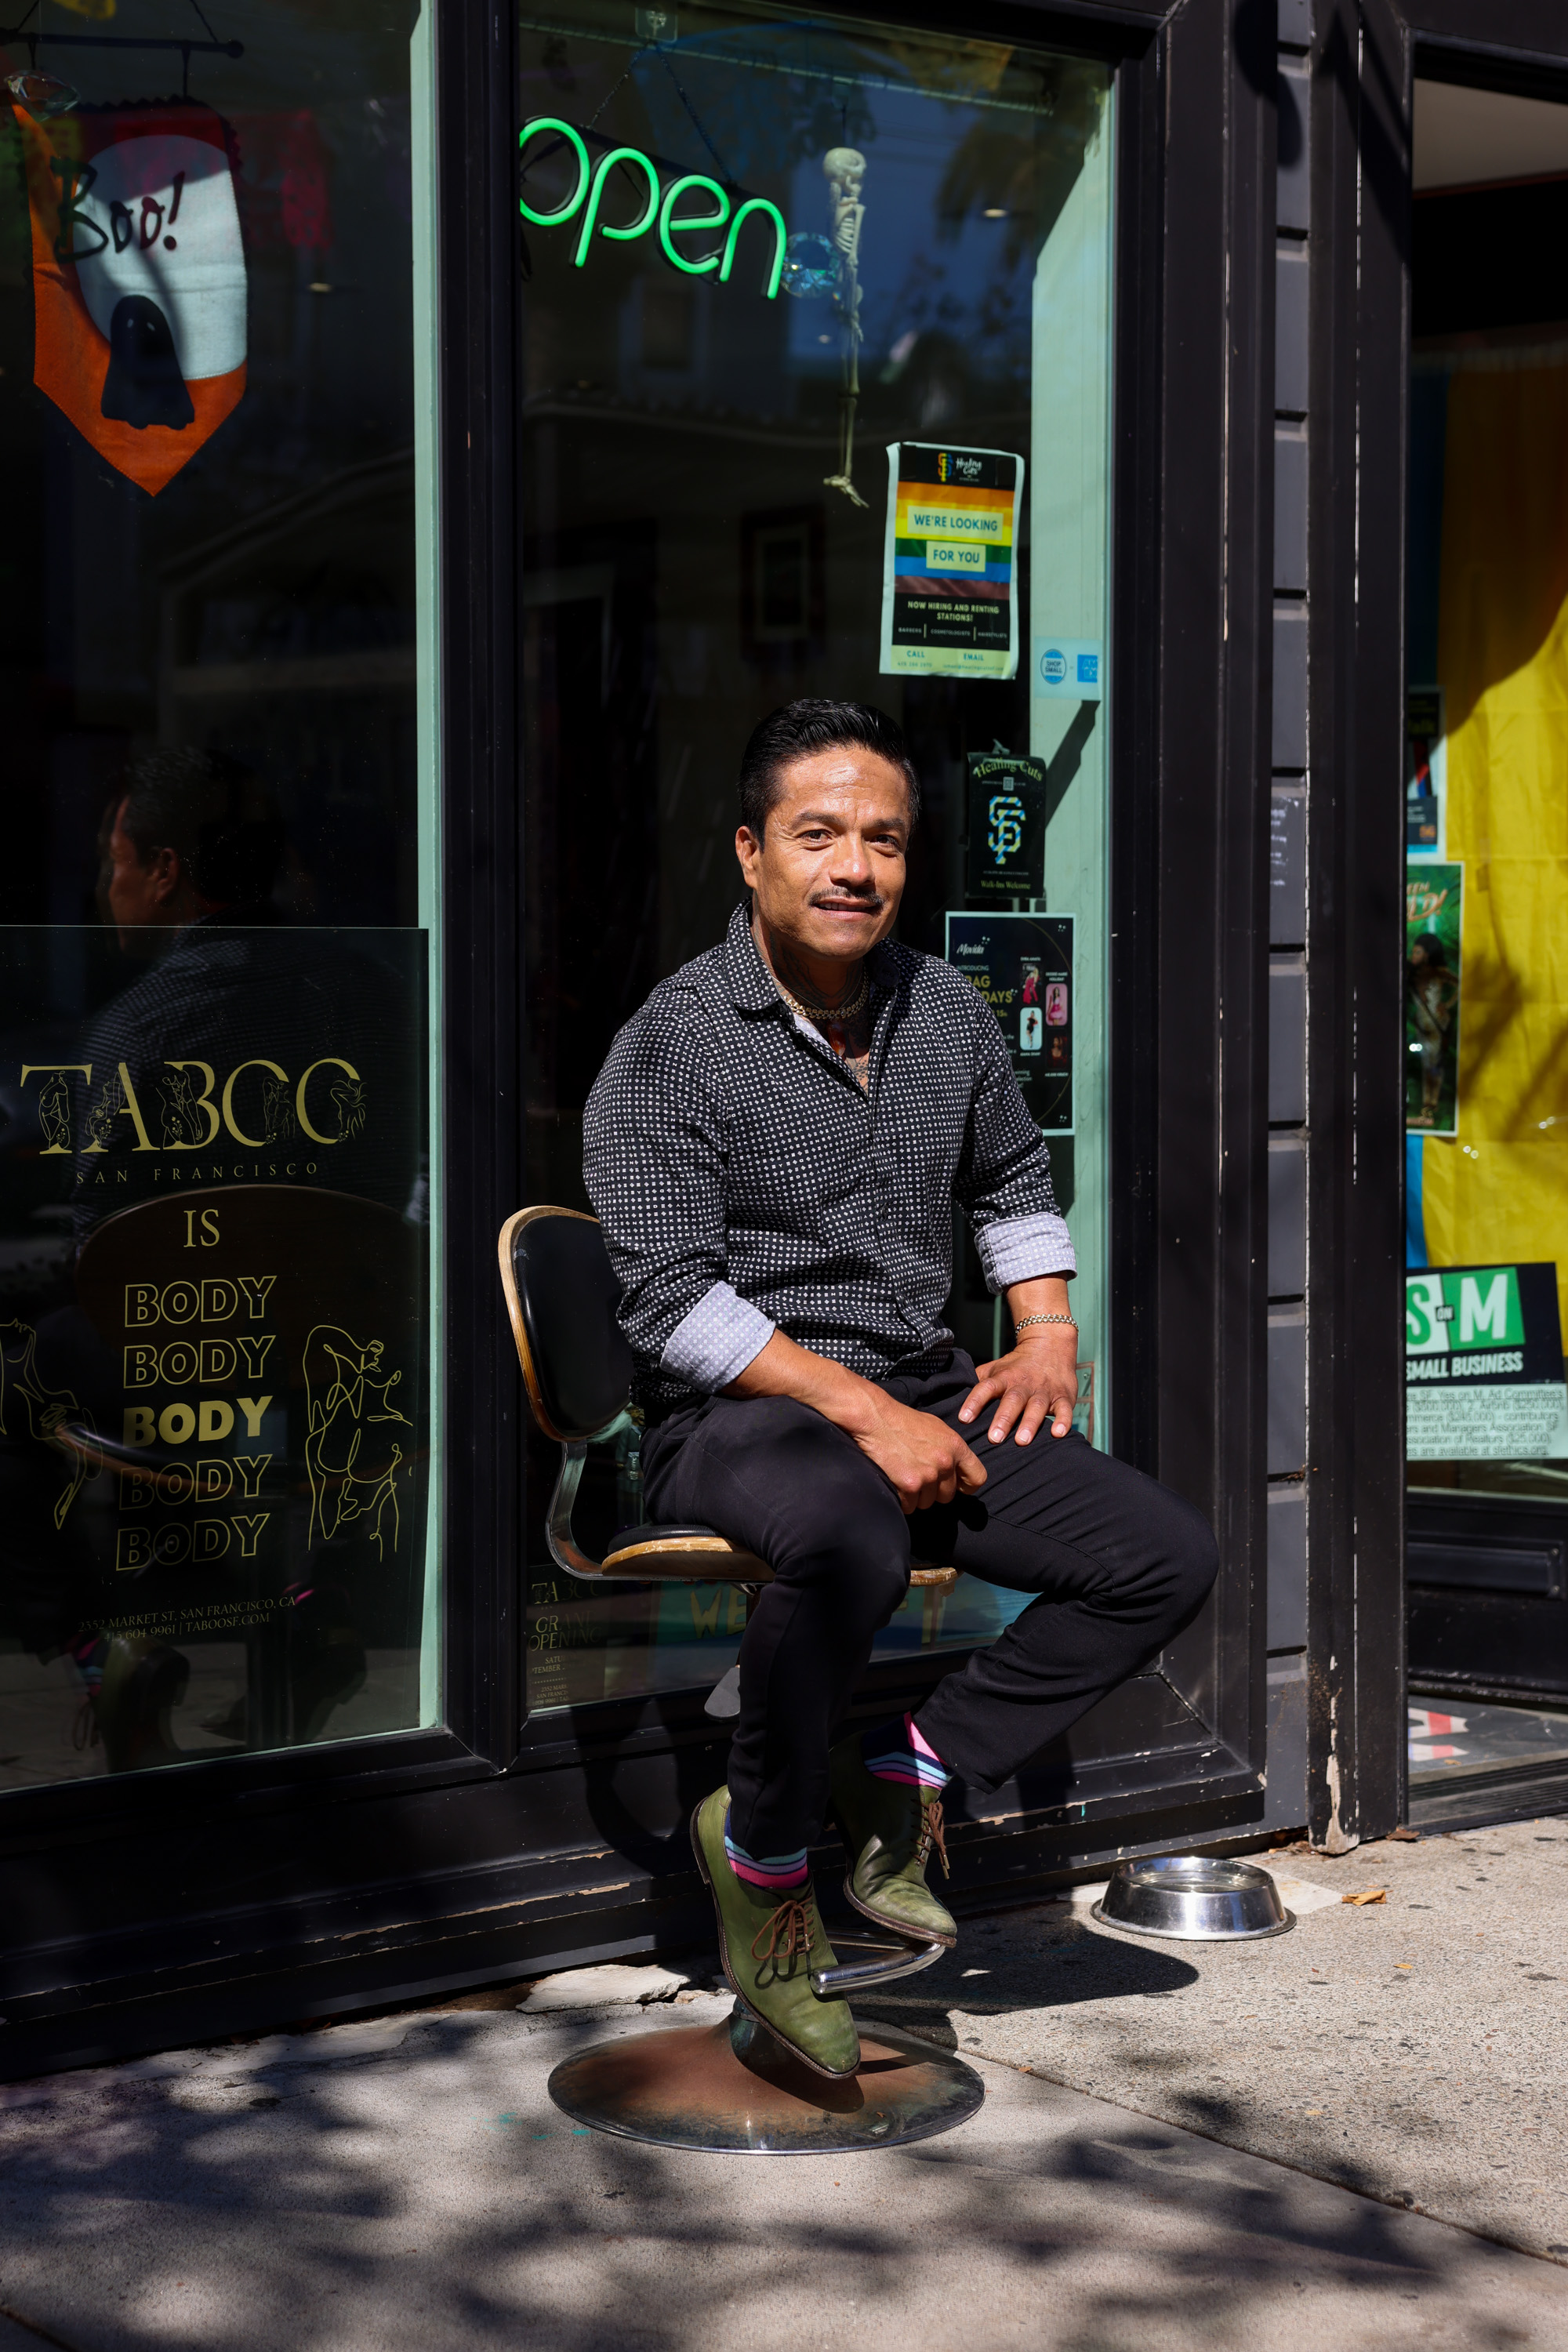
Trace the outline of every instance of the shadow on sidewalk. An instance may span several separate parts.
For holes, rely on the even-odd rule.
[[[991,2342],[1002,2320],[1061,2347],[1214,2347],[1244,2341],[1265,2310],[1342,2307],[1356,2339],[1381,2312],[1379,2342],[1418,2343],[1416,2300],[1477,2347],[1526,2341],[1496,2297],[1563,2288],[1546,2265],[1112,2107],[993,2069],[987,2108],[952,2137],[871,2156],[763,2160],[668,2152],[577,2130],[547,2100],[548,2066],[607,2030],[604,2017],[529,2033],[510,2019],[422,2018],[393,2055],[245,2070],[246,2052],[213,2053],[208,2074],[160,2080],[106,2073],[15,2087],[0,2124],[0,2302],[50,2329],[74,2352],[441,2352],[504,2343],[544,2352],[669,2352],[732,2342],[819,2340],[799,2329],[851,2312],[859,2342],[891,2342],[939,2319],[942,2344]],[[1157,1974],[1182,1965],[1128,1947],[1123,1962]]]

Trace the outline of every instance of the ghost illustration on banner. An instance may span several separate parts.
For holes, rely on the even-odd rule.
[[[247,276],[228,138],[220,117],[198,103],[171,101],[145,107],[85,108],[45,122],[18,104],[14,110],[24,142],[31,221],[36,323],[35,382],[110,464],[154,496],[196,454],[237,406],[246,387]]]

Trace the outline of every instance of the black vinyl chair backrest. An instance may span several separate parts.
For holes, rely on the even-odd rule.
[[[542,1211],[517,1222],[510,1239],[510,1270],[527,1350],[524,1370],[534,1411],[548,1433],[569,1443],[582,1442],[614,1421],[627,1402],[633,1369],[632,1353],[616,1318],[620,1294],[598,1223],[579,1213]]]

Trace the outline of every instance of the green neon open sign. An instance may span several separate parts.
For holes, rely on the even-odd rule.
[[[535,133],[553,131],[569,142],[578,163],[576,184],[567,202],[552,212],[539,212],[520,196],[521,217],[539,226],[563,225],[583,215],[573,257],[575,268],[584,266],[595,233],[614,241],[632,241],[657,226],[660,248],[675,269],[698,277],[716,270],[721,283],[731,279],[742,225],[753,214],[766,217],[774,226],[772,268],[764,290],[768,299],[776,297],[781,283],[787,240],[786,224],[776,206],[761,197],[749,198],[731,213],[731,195],[719,183],[702,174],[683,174],[664,189],[651,160],[636,148],[618,146],[607,151],[594,166],[580,131],[559,118],[533,118],[520,132],[520,152]],[[623,163],[646,181],[647,197],[641,215],[630,225],[618,226],[600,218],[605,184],[610,172]],[[728,226],[724,243],[705,256],[689,259],[676,248],[676,236]],[[677,217],[677,204],[694,192],[705,193],[713,200],[711,209]]]

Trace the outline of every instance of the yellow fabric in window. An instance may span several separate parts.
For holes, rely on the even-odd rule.
[[[1568,1330],[1568,366],[1495,364],[1458,367],[1449,385],[1440,593],[1438,674],[1447,692],[1448,856],[1465,863],[1458,1140],[1426,1140],[1422,1200],[1430,1263],[1555,1260],[1564,1327]]]

